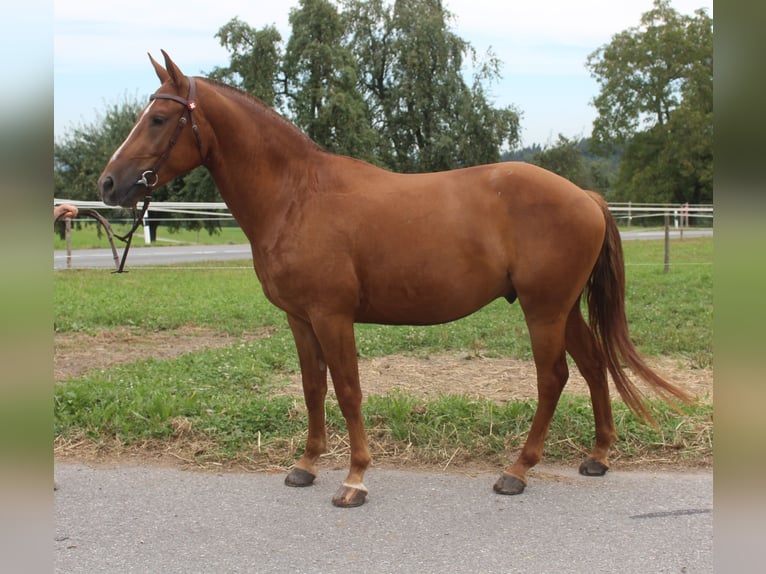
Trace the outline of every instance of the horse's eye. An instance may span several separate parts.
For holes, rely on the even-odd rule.
[[[162,116],[154,116],[151,118],[151,122],[152,126],[156,126],[158,127],[164,125],[166,122],[166,118]]]

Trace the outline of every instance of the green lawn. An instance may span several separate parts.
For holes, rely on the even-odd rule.
[[[188,245],[195,244],[206,245],[229,244],[241,244],[249,242],[239,227],[235,224],[222,227],[215,233],[211,234],[205,230],[173,229],[162,225],[158,231],[157,241],[150,245]],[[75,223],[71,233],[71,249],[109,248],[110,244],[106,235],[93,219],[79,223]],[[122,235],[130,231],[131,223],[117,223],[113,225],[114,233]],[[54,249],[59,250],[66,249],[66,242],[58,233],[54,233]],[[138,229],[134,238],[134,245],[145,245],[142,229]],[[115,238],[115,244],[119,249],[123,244]]]
[[[218,349],[192,353],[170,360],[150,359],[99,371],[56,385],[54,393],[55,431],[60,442],[83,436],[95,444],[116,442],[133,448],[151,441],[204,445],[193,452],[196,461],[291,463],[305,438],[306,419],[301,402],[278,392],[298,369],[294,345],[283,314],[266,301],[250,265],[228,263],[145,269],[135,266],[128,274],[116,275],[103,270],[71,270],[54,272],[54,327],[57,332],[80,331],[95,333],[117,327],[130,329],[137,333],[197,326],[238,335],[268,326],[270,336]],[[712,366],[712,325],[713,239],[690,239],[672,242],[670,273],[663,273],[663,242],[626,241],[627,311],[632,335],[639,349],[649,356],[686,358],[699,367]],[[379,457],[388,452],[404,452],[422,462],[437,463],[455,453],[495,463],[517,448],[528,430],[535,401],[514,402],[501,406],[456,395],[427,400],[402,393],[368,399],[365,403],[365,417]],[[424,356],[449,351],[481,352],[485,356],[530,357],[529,343],[520,307],[500,299],[469,317],[450,324],[428,327],[357,326],[359,356],[372,357],[403,353]],[[708,460],[712,452],[712,404],[698,404],[676,411],[657,401],[651,403],[660,425],[657,429],[640,423],[620,403],[614,404],[620,439],[615,452],[624,459],[648,457],[675,460]],[[594,435],[588,398],[567,397],[560,403],[546,447],[547,460],[571,461],[583,455],[576,447],[589,447]],[[346,432],[337,405],[328,400],[328,423],[332,433],[341,436]],[[179,426],[189,430],[179,437]]]

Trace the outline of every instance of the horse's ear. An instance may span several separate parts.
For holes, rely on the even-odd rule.
[[[178,67],[170,58],[167,53],[163,50],[161,50],[165,60],[165,67],[170,78],[176,86],[180,86],[181,82],[185,77],[184,75]]]
[[[160,65],[149,53],[148,55],[150,60],[161,83],[164,83],[169,77],[167,70]]]

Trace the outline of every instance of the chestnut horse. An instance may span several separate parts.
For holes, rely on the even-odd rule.
[[[149,56],[161,83],[127,138],[114,153],[97,182],[105,204],[132,207],[158,187],[202,164],[209,170],[221,195],[251,243],[254,269],[268,299],[285,312],[297,347],[308,414],[308,435],[304,452],[284,481],[291,486],[309,486],[316,478],[318,457],[326,451],[325,406],[328,368],[350,439],[350,470],[332,502],[346,508],[364,503],[368,492],[362,481],[371,460],[361,412],[362,401],[354,333],[354,323],[430,325],[452,321],[472,313],[499,297],[519,301],[528,327],[537,374],[538,406],[526,441],[516,461],[505,469],[493,489],[502,494],[521,494],[527,483],[527,471],[541,459],[545,438],[560,395],[568,377],[567,351],[589,385],[595,421],[595,446],[580,467],[582,475],[603,475],[608,469],[607,452],[616,439],[607,379],[608,370],[623,400],[639,415],[648,416],[641,394],[625,373],[625,365],[663,397],[689,400],[685,393],[656,374],[644,363],[629,337],[624,308],[624,265],[619,232],[603,198],[548,171],[525,163],[500,163],[437,173],[407,175],[393,173],[354,159],[328,153],[257,98],[207,79],[186,77],[163,50],[164,67]],[[580,297],[587,291],[589,323],[581,315]]]

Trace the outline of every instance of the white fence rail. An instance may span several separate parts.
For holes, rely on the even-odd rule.
[[[696,224],[703,223],[700,227],[713,227],[714,207],[710,204],[699,204],[635,203],[610,203],[609,208],[619,222],[630,225],[636,220],[652,217],[662,219],[658,226],[664,226],[665,246],[665,272],[669,267],[669,235],[671,227],[680,232],[680,238],[683,239],[685,229],[689,228],[692,222]],[[219,202],[153,202],[144,218],[144,239],[146,244],[151,243],[147,221],[158,222],[171,220],[176,221],[234,221],[225,203]],[[73,205],[82,210],[125,210],[125,208],[110,206],[98,201],[69,200],[54,198],[54,206],[64,204]],[[67,230],[67,268],[71,267],[70,220],[66,220]],[[163,218],[156,215],[163,214],[184,214],[192,216],[187,218]],[[117,254],[113,247],[115,263],[117,263]],[[133,221],[129,216],[123,221]]]
[[[687,204],[612,202],[608,206],[618,219],[626,219],[630,222],[634,219],[667,215],[712,219],[714,211],[713,204]],[[225,203],[221,202],[152,202],[149,211],[156,213],[176,213],[206,216],[216,219],[233,219]],[[125,208],[109,206],[100,201],[70,200],[55,198],[54,205],[67,204],[73,205],[79,208],[87,208],[103,210],[124,210]],[[163,220],[161,218],[151,217],[153,221]]]
[[[646,218],[665,218],[671,227],[682,230],[689,227],[690,223],[699,224],[703,219],[705,227],[712,227],[714,208],[712,204],[685,204],[613,202],[608,207],[620,224],[630,226]],[[146,242],[150,242],[147,221],[155,222],[192,220],[197,221],[235,221],[224,202],[152,202],[144,220],[144,234]],[[73,205],[80,209],[117,210],[125,210],[125,208],[109,206],[100,201],[70,200],[55,198],[54,205],[66,204]],[[162,214],[185,214],[191,216],[187,218],[170,217],[162,217]],[[657,224],[663,225],[662,219]]]
[[[691,218],[710,220],[711,225],[714,215],[714,208],[712,204],[687,204],[647,203],[617,202],[609,203],[609,208],[619,222],[631,225],[634,220],[654,217],[669,216],[675,221],[675,227],[688,227]]]

